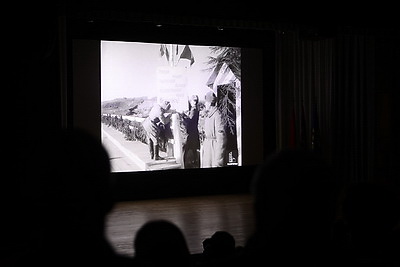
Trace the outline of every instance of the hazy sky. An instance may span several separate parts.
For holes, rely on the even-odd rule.
[[[122,97],[153,96],[157,96],[157,77],[156,72],[158,67],[170,65],[165,56],[160,57],[160,44],[149,44],[134,42],[101,41],[101,101],[109,100]],[[210,89],[205,85],[211,74],[210,70],[206,72],[203,70],[207,68],[208,56],[212,55],[208,46],[199,46],[189,45],[195,61],[193,65],[187,68],[187,95],[198,94],[200,98]],[[189,66],[189,60],[181,60],[177,66]],[[185,45],[178,45],[178,59]]]

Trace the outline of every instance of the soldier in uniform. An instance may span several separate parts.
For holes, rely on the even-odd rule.
[[[148,139],[148,143],[151,159],[158,160],[164,159],[159,156],[159,151],[163,141],[161,137],[163,131],[166,125],[170,124],[171,118],[171,113],[168,113],[171,107],[170,101],[163,101],[160,103],[156,103],[149,112],[149,116],[143,121],[143,126],[147,134]]]

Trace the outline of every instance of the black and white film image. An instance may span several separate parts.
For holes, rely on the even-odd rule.
[[[113,172],[126,172],[174,169],[207,168],[242,165],[241,144],[241,49],[237,47],[205,46],[197,45],[151,43],[117,41],[101,41],[101,130],[102,142],[109,153]]]

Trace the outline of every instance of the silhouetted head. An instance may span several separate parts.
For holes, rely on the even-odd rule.
[[[142,263],[151,265],[157,262],[163,265],[180,266],[187,264],[190,259],[190,254],[185,237],[183,233],[178,226],[171,222],[166,220],[154,220],[146,223],[140,228],[136,234],[134,241],[135,259]]]
[[[207,256],[214,257],[222,257],[232,255],[235,253],[236,249],[236,245],[234,237],[228,232],[224,231],[216,231],[211,237],[204,240],[203,243],[203,254]]]
[[[283,150],[269,156],[261,166],[255,171],[251,186],[251,191],[254,197],[254,203],[257,231],[271,239],[273,235],[277,240],[294,239],[301,239],[300,235],[307,236],[307,240],[317,239],[328,235],[328,228],[333,219],[333,209],[334,201],[332,193],[331,174],[329,166],[325,162],[319,155],[311,151],[303,150]]]
[[[71,227],[85,227],[100,230],[105,216],[112,208],[114,204],[110,179],[110,163],[108,154],[99,140],[82,130],[70,129],[44,133],[36,138],[36,142],[30,151],[28,169],[31,174],[31,178],[28,182],[27,193],[30,197],[34,210],[44,218],[53,223],[62,223]]]
[[[85,265],[108,264],[119,260],[105,237],[105,221],[107,213],[112,209],[114,202],[110,179],[110,164],[109,157],[99,138],[94,137],[83,130],[69,129],[67,130],[45,131],[35,135],[34,142],[26,151],[27,169],[25,186],[26,208],[24,212],[28,218],[30,252],[29,250],[30,259],[44,266],[51,265],[65,266],[80,262]]]

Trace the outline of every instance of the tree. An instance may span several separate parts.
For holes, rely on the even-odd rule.
[[[236,100],[239,96],[237,95],[240,91],[237,84],[239,84],[240,88],[241,74],[241,49],[237,47],[228,47],[214,46],[210,48],[212,53],[218,55],[215,57],[209,55],[209,70],[215,71],[216,70],[220,71],[222,66],[225,64],[233,74],[239,83],[235,83],[235,82],[218,85],[218,108],[220,109],[223,116],[223,119],[229,130],[231,134],[236,134]]]

